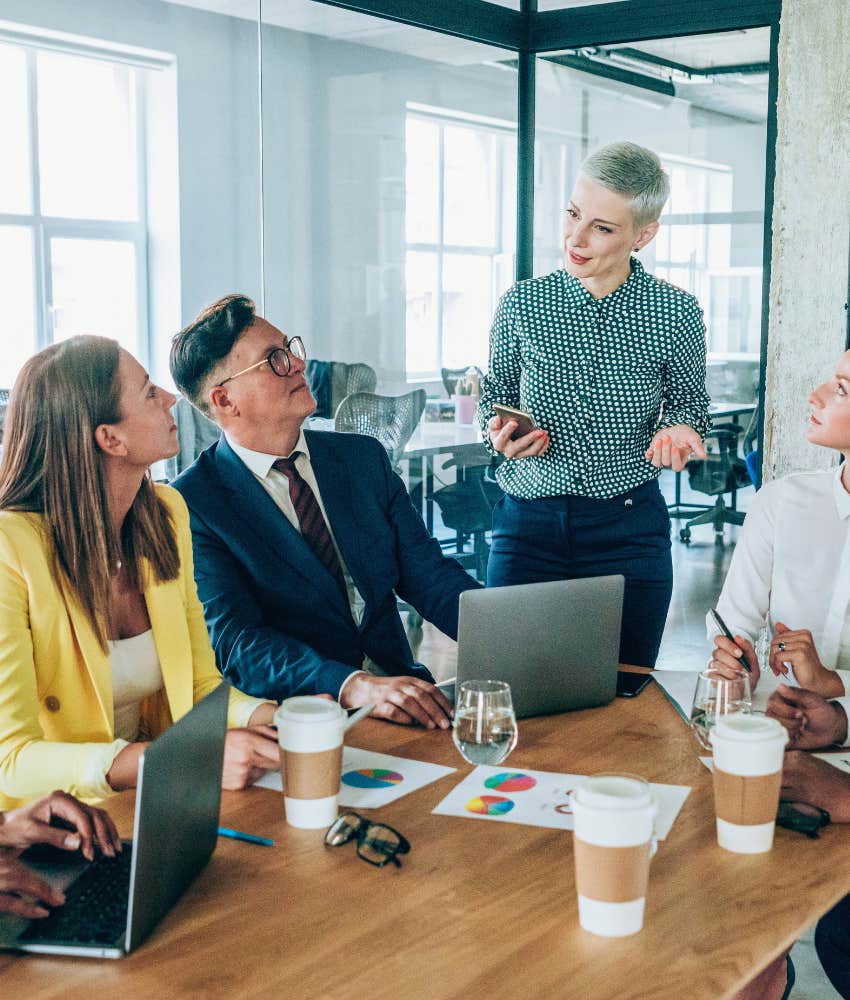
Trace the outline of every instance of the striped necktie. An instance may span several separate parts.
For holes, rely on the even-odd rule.
[[[293,505],[303,538],[320,561],[335,579],[347,599],[348,593],[342,567],[326,522],[313,490],[297,470],[295,461],[300,452],[295,452],[288,458],[281,458],[274,462],[273,468],[285,475],[288,481],[290,498]]]

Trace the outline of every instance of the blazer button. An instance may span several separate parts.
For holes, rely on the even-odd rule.
[[[58,699],[54,696],[48,696],[45,700],[44,704],[47,710],[51,712],[57,712],[60,708],[60,703]]]
[[[627,509],[633,506],[633,499],[629,498],[625,500],[624,505]]]

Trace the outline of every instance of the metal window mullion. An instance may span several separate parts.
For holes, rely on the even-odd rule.
[[[47,263],[47,249],[41,214],[40,161],[38,126],[38,91],[36,49],[26,48],[28,117],[29,131],[31,217],[33,240],[35,346],[37,351],[52,341],[52,326],[50,308],[51,285]]]
[[[136,68],[133,72],[136,110],[136,170],[137,192],[137,215],[139,230],[136,235],[136,287],[137,341],[140,351],[140,359],[147,368],[152,369],[153,346],[148,305],[151,291],[149,284],[150,269],[148,227],[147,223],[148,187],[147,181],[146,80],[144,70]]]
[[[443,266],[445,226],[445,124],[439,124],[438,129],[438,235],[437,252],[437,348],[438,372],[443,366]]]

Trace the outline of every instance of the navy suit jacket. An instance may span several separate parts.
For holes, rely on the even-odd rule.
[[[174,482],[190,508],[195,576],[218,666],[238,689],[260,697],[278,699],[300,693],[337,695],[344,679],[361,666],[365,655],[390,675],[408,674],[434,680],[423,666],[415,664],[396,605],[396,593],[448,636],[456,638],[460,592],[479,586],[454,560],[445,557],[412,504],[402,481],[392,470],[384,446],[369,436],[305,430],[311,462],[332,531],[349,572],[366,605],[359,628],[338,585],[223,436]]]

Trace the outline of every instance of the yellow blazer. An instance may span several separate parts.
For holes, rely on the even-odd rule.
[[[104,779],[117,752],[126,744],[115,739],[111,672],[108,654],[104,653],[79,603],[66,601],[53,575],[49,546],[40,515],[0,511],[0,809],[8,809],[58,788],[85,799],[102,798],[112,791]],[[179,492],[161,485],[156,490],[170,510],[176,531],[181,569],[177,580],[148,586],[144,594],[164,681],[164,689],[143,702],[141,719],[153,737],[160,733],[220,683],[194,579],[188,510]],[[256,707],[264,702],[233,690],[230,702],[228,726],[245,725]]]

